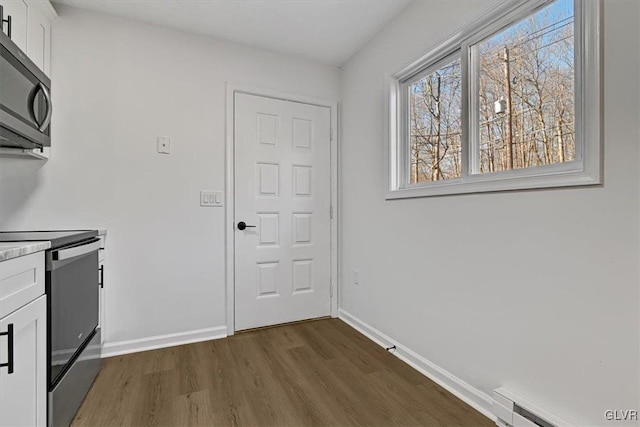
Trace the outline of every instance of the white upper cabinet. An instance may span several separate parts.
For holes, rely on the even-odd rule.
[[[11,39],[22,51],[27,52],[27,23],[28,19],[27,15],[28,7],[24,0],[0,0],[0,4],[3,8],[2,25],[3,32],[8,35]],[[10,27],[12,31],[8,31]]]
[[[27,54],[34,63],[50,77],[51,37],[51,29],[52,13],[48,9],[44,3],[37,6],[36,8],[34,4],[30,4],[28,9],[27,44]]]
[[[54,8],[48,0],[0,0],[3,10],[4,20],[11,16],[11,39],[40,69],[50,76],[51,62],[51,23],[57,16]],[[4,32],[8,35],[9,23],[5,22],[2,27]]]

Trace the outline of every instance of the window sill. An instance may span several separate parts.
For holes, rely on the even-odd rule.
[[[465,194],[550,188],[559,187],[568,187],[597,185],[602,183],[599,174],[593,175],[580,171],[573,171],[541,175],[515,176],[507,177],[505,173],[497,173],[482,175],[476,175],[453,180],[437,182],[422,186],[415,186],[387,191],[384,199],[389,200],[408,198],[430,197]]]

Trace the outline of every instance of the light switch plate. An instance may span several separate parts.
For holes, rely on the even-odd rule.
[[[170,154],[171,146],[171,139],[170,137],[162,136],[158,136],[157,139],[157,152],[163,154]]]
[[[200,191],[200,206],[205,207],[223,207],[223,193],[214,191]]]

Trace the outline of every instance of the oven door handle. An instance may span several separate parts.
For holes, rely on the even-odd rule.
[[[97,239],[86,244],[66,249],[57,250],[52,253],[52,257],[54,261],[61,261],[89,254],[89,253],[100,250],[101,244],[100,239]]]

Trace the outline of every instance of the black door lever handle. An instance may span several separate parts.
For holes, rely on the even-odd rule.
[[[240,221],[237,225],[237,228],[240,230],[244,230],[247,228],[254,228],[257,226],[253,225],[247,225],[244,221]]]

